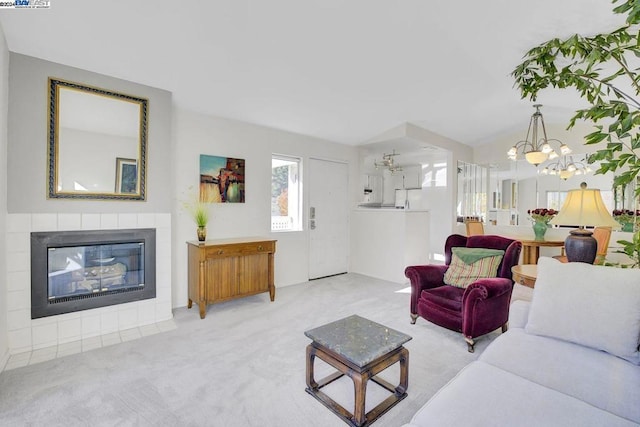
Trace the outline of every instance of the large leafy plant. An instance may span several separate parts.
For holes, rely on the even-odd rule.
[[[591,105],[587,108],[577,110],[568,125],[571,129],[579,119],[594,122],[595,130],[585,137],[587,145],[592,145],[595,151],[589,158],[590,163],[599,161],[600,165],[596,173],[616,172],[614,186],[624,185],[634,182],[640,171],[640,76],[637,65],[640,61],[640,0],[613,0],[613,13],[626,14],[626,25],[609,33],[598,34],[590,36],[574,35],[566,39],[555,38],[533,48],[525,54],[523,62],[516,67],[512,73],[523,98],[529,98],[534,101],[541,90],[548,88],[573,88]],[[640,238],[637,231],[632,242],[620,241],[624,248],[624,252],[631,256],[636,262],[640,261]],[[636,186],[635,196],[640,198],[640,186]]]

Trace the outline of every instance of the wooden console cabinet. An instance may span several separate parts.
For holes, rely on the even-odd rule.
[[[205,242],[191,241],[187,242],[188,248],[188,308],[192,307],[194,301],[198,306],[201,319],[205,318],[207,305],[269,291],[271,302],[275,297],[274,274],[274,255],[276,248],[276,240],[257,238],[239,238],[231,239],[209,240]]]

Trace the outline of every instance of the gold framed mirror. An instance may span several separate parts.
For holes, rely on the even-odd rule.
[[[146,168],[148,99],[49,77],[49,117],[48,198],[111,200],[131,200],[144,201],[146,192]]]

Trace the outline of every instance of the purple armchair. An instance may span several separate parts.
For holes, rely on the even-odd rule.
[[[411,294],[410,307],[411,323],[415,325],[416,319],[420,316],[433,323],[451,330],[462,332],[470,353],[474,351],[474,338],[481,336],[501,327],[503,332],[507,331],[510,300],[513,286],[511,267],[518,264],[521,247],[521,242],[503,237],[492,235],[464,236],[455,234],[448,237],[445,244],[445,265],[430,265],[410,266],[405,269],[405,275],[411,281]],[[445,273],[451,261],[452,247],[473,247],[505,250],[505,254],[498,269],[498,277],[479,279],[465,288],[446,285],[443,281]]]

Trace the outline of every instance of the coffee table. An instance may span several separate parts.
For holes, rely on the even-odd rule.
[[[359,427],[369,425],[401,400],[407,396],[408,380],[408,368],[409,352],[402,345],[413,338],[412,337],[359,316],[353,315],[304,332],[313,341],[306,348],[306,391],[350,425]],[[353,381],[355,394],[354,411],[351,413],[324,393],[320,389],[345,375],[349,376]],[[393,394],[367,413],[365,411],[366,387],[369,379]],[[316,356],[336,369],[336,372],[316,382],[314,375],[314,362]],[[400,377],[399,384],[395,386],[376,375],[397,362],[400,362]]]

